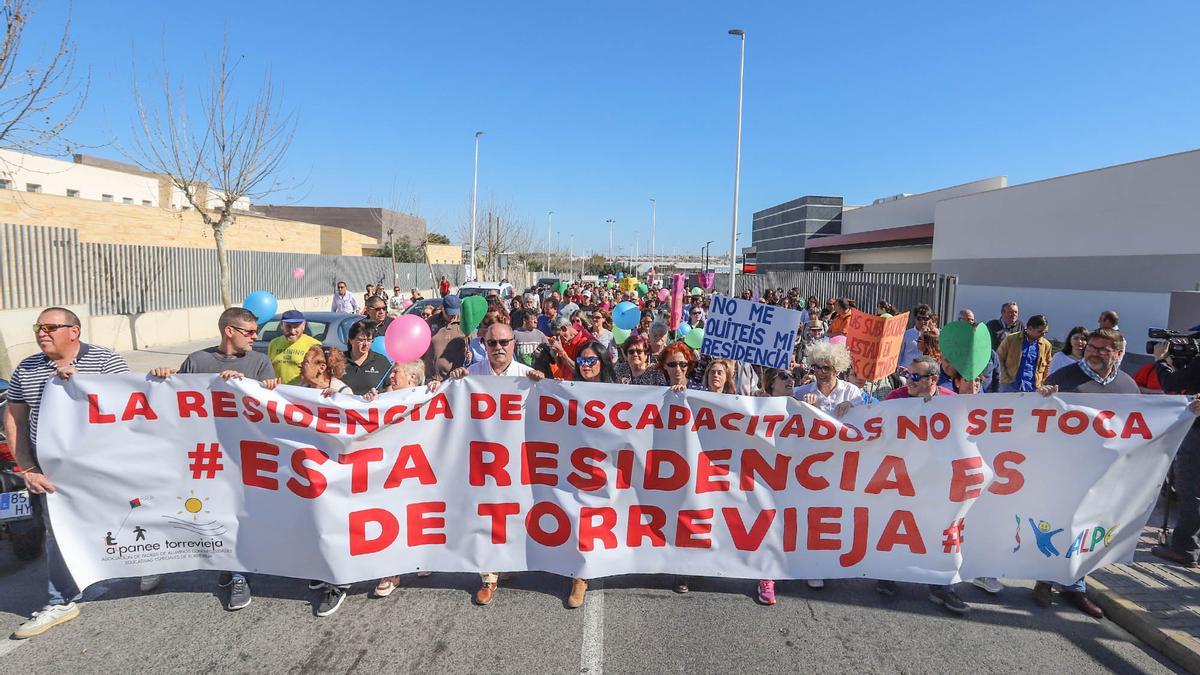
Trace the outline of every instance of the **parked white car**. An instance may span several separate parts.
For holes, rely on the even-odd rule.
[[[474,296],[482,296],[486,297],[492,295],[494,291],[501,299],[507,302],[514,297],[514,288],[510,283],[504,282],[489,282],[478,281],[474,282],[468,282],[461,285],[458,291],[458,297],[463,298]]]

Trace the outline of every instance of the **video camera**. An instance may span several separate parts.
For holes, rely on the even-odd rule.
[[[1187,366],[1200,352],[1200,331],[1190,332],[1172,331],[1160,328],[1149,328],[1148,333],[1148,338],[1152,338],[1147,342],[1146,349],[1147,353],[1153,353],[1155,349],[1165,341],[1169,344],[1166,356],[1171,357],[1175,367],[1181,369]]]

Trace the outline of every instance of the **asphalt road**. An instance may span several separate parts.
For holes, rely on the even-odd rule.
[[[141,594],[134,579],[113,580],[90,588],[81,617],[28,641],[0,641],[0,665],[10,672],[228,672],[349,673],[353,672],[488,673],[768,672],[939,673],[959,672],[1160,673],[1180,671],[1109,621],[1094,621],[1068,606],[1041,610],[1032,603],[1027,582],[993,597],[965,584],[959,592],[974,607],[965,618],[954,617],[929,601],[923,587],[903,584],[896,598],[883,598],[865,581],[833,581],[822,591],[809,590],[802,582],[782,582],[779,605],[767,608],[754,603],[755,581],[701,579],[686,596],[674,594],[666,577],[630,576],[594,582],[584,609],[564,608],[568,580],[543,573],[521,573],[504,583],[491,607],[476,607],[469,600],[479,577],[460,574],[403,577],[402,587],[387,599],[369,599],[370,584],[357,584],[338,613],[322,619],[312,613],[318,595],[301,581],[253,576],[254,603],[239,612],[225,612],[214,572],[170,575],[156,592]],[[44,560],[21,564],[0,544],[0,624],[13,629],[44,601]]]

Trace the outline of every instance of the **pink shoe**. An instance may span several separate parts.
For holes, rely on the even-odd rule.
[[[770,580],[764,579],[759,582],[758,593],[758,598],[761,603],[768,606],[776,604],[775,585],[774,580]]]

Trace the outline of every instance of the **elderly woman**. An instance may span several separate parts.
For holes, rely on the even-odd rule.
[[[621,383],[626,384],[661,386],[666,386],[668,380],[661,369],[653,367],[648,358],[648,342],[643,336],[630,336],[621,348],[625,358],[625,362],[617,363],[614,369],[616,380]]]
[[[425,381],[425,369],[423,361],[418,360],[401,364],[394,364],[388,378],[388,383],[382,391],[386,392],[397,391],[422,386]],[[384,598],[390,595],[398,586],[400,579],[399,575],[381,578],[373,590],[372,595],[377,598]],[[363,397],[369,401],[373,400],[379,392],[373,389]],[[430,576],[430,571],[420,571],[416,574],[420,577]]]
[[[807,354],[808,366],[815,378],[812,382],[803,386],[796,391],[796,397],[832,416],[841,417],[853,406],[863,402],[862,389],[839,377],[851,368],[851,355],[844,345],[825,342],[812,345]]]
[[[653,364],[657,362],[658,357],[667,344],[669,329],[666,323],[657,320],[651,323],[646,333],[649,362]]]

